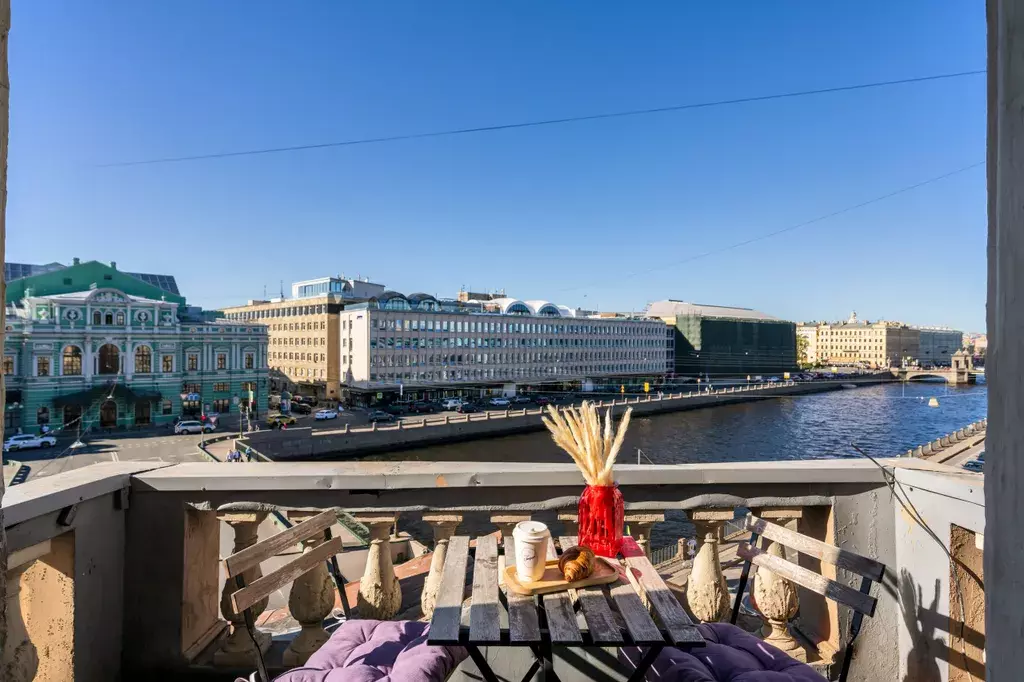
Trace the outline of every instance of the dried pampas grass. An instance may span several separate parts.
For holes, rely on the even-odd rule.
[[[547,407],[547,416],[543,417],[543,421],[551,433],[556,444],[570,455],[580,469],[588,485],[597,486],[613,485],[612,468],[625,436],[633,408],[626,409],[614,437],[611,409],[606,410],[603,423],[600,415],[593,403],[586,401],[578,408],[574,407],[560,410],[551,405]]]

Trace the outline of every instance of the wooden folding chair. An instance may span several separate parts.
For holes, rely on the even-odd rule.
[[[343,605],[348,606],[335,556],[344,549],[341,537],[332,537],[330,527],[338,521],[334,510],[327,510],[262,541],[256,543],[226,558],[225,565],[229,580],[234,579],[237,590],[230,594],[230,601],[235,613],[241,613],[257,655],[257,679],[261,682],[270,682],[265,662],[256,640],[255,625],[251,607],[284,586],[294,581],[314,568],[319,562],[326,561],[341,595]],[[297,544],[313,538],[322,532],[325,542],[303,553],[293,560],[247,585],[242,575],[245,571]]]
[[[836,547],[748,514],[744,525],[752,534],[748,543],[741,543],[736,553],[745,560],[732,612],[731,623],[736,624],[742,598],[747,584],[751,563],[769,570],[785,579],[852,609],[854,613],[843,658],[839,682],[845,682],[852,658],[854,640],[859,634],[864,616],[873,617],[877,601],[870,593],[873,582],[880,582],[885,572],[885,564]],[[759,535],[800,553],[860,575],[862,579],[859,591],[757,548]]]

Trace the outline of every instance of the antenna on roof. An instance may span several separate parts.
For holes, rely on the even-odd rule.
[[[263,299],[266,300],[267,298],[267,285],[265,284],[263,288]]]
[[[284,280],[280,280],[280,298],[284,299],[283,281]]]

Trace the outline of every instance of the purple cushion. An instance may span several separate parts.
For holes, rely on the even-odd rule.
[[[276,678],[276,682],[442,682],[467,655],[465,648],[430,646],[426,644],[428,624],[423,622],[403,621],[351,620],[341,625],[324,645],[309,658],[305,666],[293,669]]]
[[[647,673],[646,679],[653,682],[828,682],[807,664],[800,662],[738,627],[723,623],[705,623],[697,626],[706,641],[705,645],[693,648],[686,652],[669,646],[661,652]],[[630,668],[634,670],[642,654],[638,648],[622,648],[619,659]]]

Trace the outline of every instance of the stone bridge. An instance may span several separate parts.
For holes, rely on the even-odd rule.
[[[977,373],[984,373],[974,369],[972,355],[963,349],[953,354],[951,366],[947,368],[924,369],[911,367],[905,368],[893,368],[893,375],[902,381],[911,381],[916,379],[933,378],[941,378],[953,385],[975,383]]]

